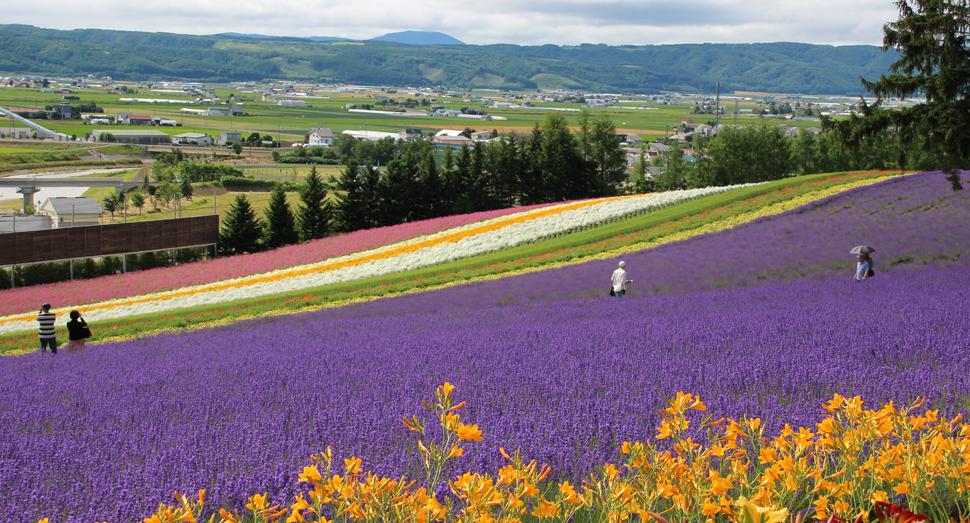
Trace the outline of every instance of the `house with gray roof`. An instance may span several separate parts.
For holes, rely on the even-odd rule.
[[[52,223],[53,228],[75,227],[99,225],[102,212],[100,205],[94,198],[86,197],[53,197],[46,200],[37,211],[49,217]]]

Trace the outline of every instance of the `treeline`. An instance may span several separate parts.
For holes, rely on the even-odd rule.
[[[883,52],[876,46],[828,46],[788,43],[748,44],[686,44],[655,46],[614,46],[583,44],[579,46],[455,45],[420,46],[370,40],[355,46],[293,38],[255,39],[232,35],[201,36],[89,29],[64,31],[21,25],[0,25],[0,70],[39,74],[111,76],[118,79],[139,80],[167,78],[221,82],[273,78],[382,85],[447,86],[462,88],[484,87],[522,89],[566,87],[603,92],[656,93],[663,90],[713,92],[719,80],[723,90],[865,94],[857,78],[878,78],[899,55],[894,51]],[[220,49],[228,41],[248,44]],[[548,78],[553,84],[540,84],[536,78]]]
[[[580,132],[571,133],[564,115],[551,111],[541,124],[536,124],[527,140],[521,140],[514,134],[505,135],[498,141],[440,149],[441,159],[436,159],[434,147],[426,140],[384,142],[390,159],[379,168],[371,159],[361,162],[356,154],[359,150],[348,140],[343,159],[345,166],[339,178],[324,182],[313,168],[300,190],[301,206],[295,214],[287,205],[281,187],[274,192],[263,219],[256,217],[244,195],[240,195],[223,224],[219,247],[226,254],[253,252],[282,245],[276,238],[288,238],[283,244],[320,238],[329,235],[451,215],[542,203],[620,194],[627,189],[626,153],[621,149],[612,121],[605,115],[593,119],[584,111],[579,118]],[[334,189],[334,198],[327,197],[328,188]]]
[[[692,146],[696,155],[691,162],[681,154],[676,145],[671,153],[659,155],[653,159],[652,165],[660,167],[662,173],[651,180],[644,155],[634,165],[631,181],[634,192],[644,192],[764,182],[783,178],[792,175],[861,170],[905,169],[910,170],[934,170],[939,168],[938,159],[918,143],[909,147],[902,146],[892,134],[884,132],[862,142],[858,148],[850,149],[839,144],[832,133],[818,133],[803,129],[796,138],[790,138],[780,128],[767,126],[750,126],[741,128],[724,130],[710,140],[701,139]]]

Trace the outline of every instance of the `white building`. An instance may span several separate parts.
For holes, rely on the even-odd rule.
[[[390,137],[396,140],[401,138],[400,133],[394,133],[374,131],[358,130],[360,131],[345,130],[341,133],[352,136],[358,140],[377,141],[381,139]]]
[[[326,128],[320,129],[313,129],[309,132],[308,145],[312,147],[316,146],[323,147],[331,147],[333,140],[333,134],[331,130]]]
[[[278,106],[303,107],[306,107],[306,100],[280,100],[277,103]]]
[[[206,134],[198,133],[183,133],[172,137],[172,141],[173,145],[187,145],[189,144],[203,146],[208,146],[212,145],[212,137]]]
[[[55,197],[46,199],[37,211],[50,217],[54,228],[74,227],[99,225],[102,212],[100,206],[94,198],[86,197]]]

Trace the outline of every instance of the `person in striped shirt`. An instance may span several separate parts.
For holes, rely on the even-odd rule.
[[[47,346],[50,346],[51,352],[55,356],[57,352],[57,344],[55,326],[56,315],[50,311],[51,305],[45,302],[41,307],[37,320],[39,323],[39,339],[42,353],[46,352]]]

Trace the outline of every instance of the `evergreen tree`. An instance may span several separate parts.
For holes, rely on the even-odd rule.
[[[456,192],[458,185],[455,180],[455,168],[454,149],[450,146],[445,146],[443,149],[442,165],[439,171],[439,175],[442,185],[439,212],[441,216],[452,214],[452,209],[459,195]]]
[[[367,162],[362,173],[362,193],[364,197],[364,203],[363,208],[365,220],[365,224],[364,228],[371,228],[376,226],[380,222],[379,215],[379,210],[381,207],[381,194],[379,190],[379,185],[383,175],[382,171],[371,162]]]
[[[534,126],[527,144],[521,148],[521,165],[523,166],[518,186],[521,205],[531,205],[548,201],[542,178],[542,173],[539,159],[542,153],[543,131],[538,121]]]
[[[453,201],[449,214],[466,214],[474,211],[474,201],[475,195],[471,194],[474,184],[472,178],[472,150],[467,144],[463,143],[454,169],[448,172],[448,176],[444,179],[446,192]]]
[[[896,0],[900,15],[899,21],[884,25],[883,51],[893,48],[900,51],[900,58],[890,66],[890,76],[882,75],[877,82],[861,81],[867,90],[878,97],[874,104],[868,105],[863,98],[860,102],[862,117],[852,115],[848,120],[836,121],[823,118],[823,129],[833,129],[839,143],[856,148],[885,129],[893,129],[896,133],[898,161],[899,165],[906,165],[911,154],[921,155],[928,151],[936,158],[936,166],[946,173],[953,190],[963,190],[958,169],[966,168],[970,162],[970,98],[966,95],[970,87],[970,46],[967,41],[970,30],[970,5],[967,1],[939,0]],[[899,110],[880,108],[882,100],[888,97],[907,98],[925,95],[926,102]]]
[[[442,208],[442,186],[433,152],[431,149],[425,151],[421,165],[419,175],[419,188],[417,198],[418,203],[415,209],[415,220],[428,219],[440,217]]]
[[[389,226],[412,220],[412,207],[417,196],[418,184],[417,178],[416,161],[409,149],[404,154],[391,159],[385,170],[385,176],[381,178],[378,185],[379,199],[379,205],[376,217],[378,226]]]
[[[273,249],[287,245],[294,244],[299,241],[299,234],[296,228],[295,217],[286,199],[286,194],[282,185],[278,184],[274,188],[271,194],[268,206],[264,211],[266,223],[263,240],[264,246],[268,249]]]
[[[523,177],[524,170],[529,168],[522,163],[520,144],[513,131],[508,134],[501,136],[497,142],[493,142],[489,149],[489,168],[495,193],[495,204],[497,208],[506,208],[515,205],[518,195],[520,182]]]
[[[689,166],[687,161],[683,159],[678,146],[674,143],[669,151],[663,153],[657,156],[654,161],[655,165],[663,169],[655,182],[655,186],[658,191],[664,191],[679,190],[685,188]]]
[[[653,191],[653,181],[648,169],[648,162],[646,154],[646,145],[641,146],[641,151],[634,163],[631,178],[631,190],[633,194],[642,194]]]
[[[353,156],[347,156],[345,168],[338,182],[338,190],[336,212],[337,231],[348,232],[367,228],[368,204],[368,196],[364,193],[364,189],[360,166]]]
[[[588,196],[587,187],[583,176],[582,163],[584,159],[580,157],[575,140],[569,129],[565,116],[560,111],[549,111],[543,123],[542,130],[542,147],[539,159],[541,182],[547,199],[544,201],[560,201]]]
[[[325,237],[330,233],[334,211],[327,199],[327,188],[318,174],[314,164],[301,187],[299,193],[301,202],[296,219],[300,240],[304,242]]]
[[[627,179],[627,171],[626,154],[620,146],[620,140],[616,133],[616,128],[608,115],[604,114],[595,120],[591,135],[588,154],[595,163],[595,178],[591,181],[593,195],[614,195],[619,193],[621,184]]]
[[[263,223],[258,219],[245,195],[239,193],[223,221],[223,225],[219,233],[219,252],[224,255],[232,255],[262,251],[260,241],[263,231]]]

